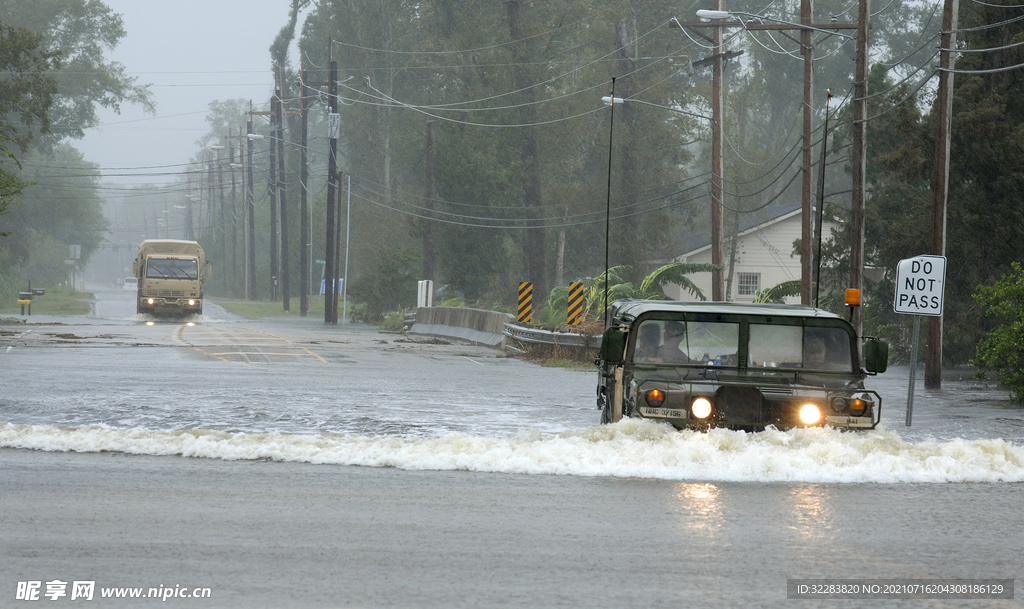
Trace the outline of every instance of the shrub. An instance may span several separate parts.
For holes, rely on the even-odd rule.
[[[998,381],[1010,390],[1012,402],[1024,405],[1024,270],[1019,262],[1014,262],[1010,273],[991,286],[980,286],[975,293],[976,300],[990,319],[1001,320],[1000,324],[989,331],[977,346],[976,358],[971,362],[979,368],[978,375],[982,378],[987,370],[993,372]]]

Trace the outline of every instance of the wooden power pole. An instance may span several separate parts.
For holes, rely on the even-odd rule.
[[[858,23],[856,45],[856,66],[855,73],[851,156],[852,172],[850,271],[849,288],[863,290],[864,244],[866,173],[866,111],[868,88],[867,84],[868,66],[868,36],[870,24],[870,0],[859,0]],[[853,306],[851,314],[851,322],[858,336],[863,335],[863,306]]]
[[[803,57],[803,110],[801,215],[801,305],[810,305],[812,301],[812,266],[811,245],[814,239],[813,224],[812,172],[813,157],[812,153],[813,115],[813,61],[814,53],[813,30],[803,28],[800,32],[800,46]],[[801,24],[807,26],[813,24],[813,0],[801,0]],[[823,147],[825,140],[827,134],[823,134]]]
[[[948,195],[948,178],[950,158],[950,141],[951,123],[955,53],[958,6],[958,0],[945,0],[942,27],[939,81],[936,101],[937,123],[935,163],[932,187],[933,197],[933,233],[932,254],[945,257],[946,211]],[[927,339],[925,369],[925,388],[930,389],[941,389],[943,322],[942,316],[930,316],[927,321]]]

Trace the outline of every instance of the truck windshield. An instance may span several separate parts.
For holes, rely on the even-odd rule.
[[[840,328],[790,326],[752,324],[749,327],[748,357],[750,366],[756,368],[800,368],[817,370],[852,371],[850,335]]]
[[[193,259],[148,258],[147,267],[146,278],[151,279],[177,279],[198,280],[198,270],[197,261]]]

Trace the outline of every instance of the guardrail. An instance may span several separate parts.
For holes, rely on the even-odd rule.
[[[509,343],[519,343],[524,347],[535,345],[575,349],[599,349],[602,335],[589,335],[576,333],[551,331],[527,326],[515,321],[498,321],[500,317],[509,316],[505,314],[466,309],[462,316],[453,311],[447,311],[420,309],[424,313],[431,312],[430,319],[417,319],[417,312],[405,313],[405,322],[406,330],[414,334],[449,338],[459,340],[522,352],[523,350]],[[482,327],[481,323],[486,322],[488,326],[496,322],[504,324],[498,335],[498,327]],[[444,319],[432,319],[439,316]]]
[[[601,335],[594,336],[575,333],[558,332],[529,327],[512,322],[507,322],[504,326],[503,334],[507,337],[523,343],[565,347],[595,349],[599,347],[601,342]]]

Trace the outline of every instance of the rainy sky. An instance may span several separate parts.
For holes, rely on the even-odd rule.
[[[139,84],[152,84],[151,90],[157,105],[155,116],[147,115],[138,106],[124,105],[120,115],[100,108],[101,126],[88,130],[85,140],[73,143],[90,162],[99,164],[108,181],[127,183],[159,182],[159,177],[133,178],[110,175],[132,173],[122,169],[184,165],[199,150],[196,141],[209,130],[205,119],[210,101],[242,98],[259,105],[268,101],[273,87],[269,50],[274,38],[287,21],[290,0],[103,0],[113,11],[122,15],[126,34],[117,48],[107,53],[108,59],[122,63],[128,75],[137,78]],[[290,57],[297,64],[297,51],[293,50]]]

